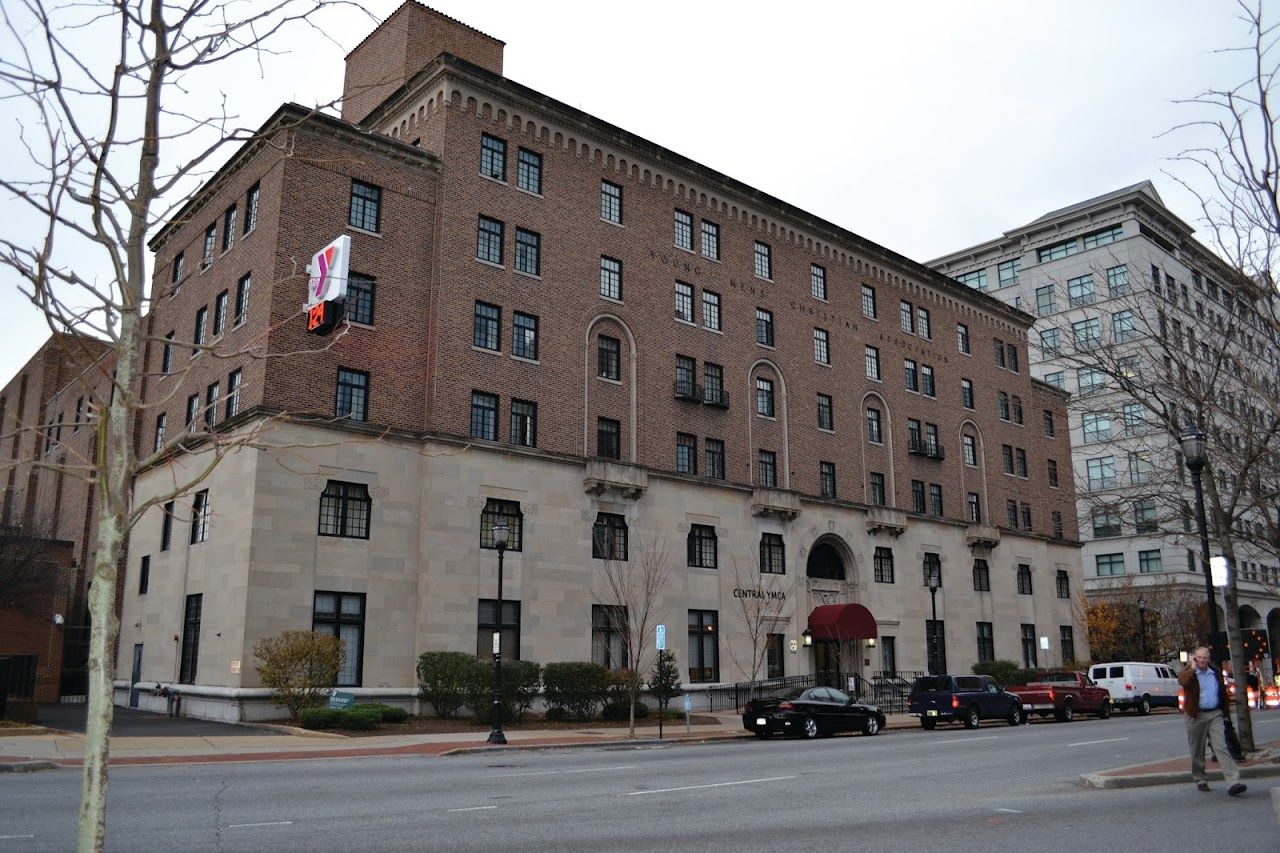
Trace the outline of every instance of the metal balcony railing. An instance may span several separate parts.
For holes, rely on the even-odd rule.
[[[927,458],[939,460],[945,459],[945,450],[938,442],[927,439],[918,439],[914,438],[909,441],[908,451],[912,455],[923,456]]]

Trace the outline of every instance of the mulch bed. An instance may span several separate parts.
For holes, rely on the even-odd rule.
[[[339,729],[326,729],[322,730],[355,738],[374,736],[454,733],[474,733],[479,739],[488,734],[491,727],[490,723],[477,721],[473,718],[449,719],[411,716],[401,723],[381,723],[375,731],[354,731]],[[547,721],[539,715],[530,714],[522,721],[505,722],[502,727],[508,731],[531,730],[555,730],[564,732],[619,730],[624,734],[629,725],[627,721],[591,721],[583,722],[561,721]],[[719,720],[715,717],[691,715],[691,724],[696,725],[719,725]],[[682,714],[678,719],[668,718],[665,723],[666,727],[674,731],[677,726],[683,727],[684,719]],[[636,722],[638,726],[657,725],[657,717],[652,715]]]

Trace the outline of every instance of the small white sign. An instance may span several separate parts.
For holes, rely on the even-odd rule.
[[[790,652],[794,653],[798,651],[798,641],[794,638],[789,641]]]
[[[692,712],[692,699],[691,695],[686,693],[683,697],[683,708],[685,713],[687,714]]]
[[[1210,571],[1212,584],[1217,587],[1224,587],[1228,584],[1229,570],[1229,560],[1224,556],[1219,555],[1210,558]]]
[[[241,670],[241,660],[231,660],[230,663],[230,674],[240,674]]]
[[[1039,639],[1040,649],[1046,651],[1050,648],[1048,636],[1041,636]]]
[[[658,651],[662,651],[666,650],[666,628],[665,624],[658,624],[656,627],[656,647]]]
[[[496,657],[500,652],[501,635],[499,631],[494,631],[492,635],[492,652]]]
[[[309,280],[306,306],[310,307],[322,302],[343,298],[347,294],[348,284],[351,237],[344,234],[316,253],[308,266]]]

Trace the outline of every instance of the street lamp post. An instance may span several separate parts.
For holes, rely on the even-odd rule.
[[[938,640],[936,595],[940,585],[939,572],[935,569],[931,569],[929,574],[928,585],[931,596],[932,617],[931,624],[931,632],[927,644],[927,668],[931,675],[937,675],[937,646]]]
[[[1213,654],[1214,662],[1220,664],[1220,657],[1217,653],[1214,641],[1219,631],[1216,603],[1210,568],[1210,552],[1202,480],[1202,472],[1206,459],[1206,449],[1205,434],[1195,427],[1188,427],[1179,437],[1187,469],[1190,473],[1195,493],[1198,531],[1201,544],[1201,555],[1210,627],[1209,645]]]
[[[492,643],[494,667],[492,726],[487,743],[504,745],[508,742],[502,729],[501,681],[501,632],[503,620],[503,562],[508,540],[509,530],[507,522],[500,517],[492,526],[492,538],[498,553],[498,572],[496,622]]]
[[[1138,612],[1140,623],[1140,638],[1142,661],[1150,660],[1147,650],[1147,638],[1145,624],[1145,609],[1144,607],[1145,601],[1141,594],[1138,598]]]

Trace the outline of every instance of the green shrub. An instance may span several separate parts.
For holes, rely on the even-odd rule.
[[[597,708],[606,700],[609,683],[609,673],[603,666],[593,663],[566,662],[548,664],[543,670],[544,695],[549,709],[561,709],[566,719],[587,720],[594,718]]]
[[[1005,660],[996,660],[973,664],[972,671],[978,675],[989,675],[998,683],[1002,685],[1015,685],[1028,683],[1023,672],[1016,662]]]
[[[369,703],[354,706],[354,709],[363,710],[367,711],[371,709],[375,709],[380,713],[380,722],[390,722],[395,723],[402,722],[408,718],[408,711],[402,708],[383,703]]]
[[[648,692],[658,704],[660,708],[665,708],[672,698],[679,696],[683,693],[680,673],[675,661],[674,653],[668,650],[664,650],[657,653],[654,665],[649,677]]]
[[[298,721],[303,710],[323,704],[335,683],[344,658],[343,646],[333,634],[309,631],[287,630],[276,636],[261,639],[254,647],[253,651],[261,684],[271,689],[273,702],[287,709],[292,721]]]
[[[338,710],[326,708],[311,708],[302,711],[299,721],[301,727],[307,729],[326,729],[337,728],[343,712]]]
[[[534,661],[503,661],[501,669],[501,711],[503,720],[522,719],[529,711],[537,697],[541,684],[542,667]],[[492,662],[479,663],[464,693],[464,703],[478,719],[487,720],[492,716],[494,669]]]
[[[375,730],[382,719],[382,712],[380,708],[365,706],[356,706],[340,713],[338,727],[343,729],[360,731]]]
[[[630,710],[629,701],[617,702],[609,701],[602,710],[601,719],[608,721],[628,721],[630,717]],[[643,702],[637,702],[635,710],[635,720],[645,719],[650,713],[649,707]]]
[[[442,718],[453,718],[462,706],[467,703],[468,695],[479,677],[481,665],[474,656],[460,652],[427,652],[420,655],[417,668],[420,694],[423,701],[430,703],[436,714]]]

